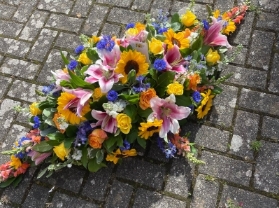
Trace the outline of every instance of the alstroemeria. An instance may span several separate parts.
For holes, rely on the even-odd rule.
[[[107,132],[111,133],[115,133],[117,130],[117,124],[116,119],[112,116],[105,112],[94,110],[92,110],[91,113],[92,117],[97,120],[97,123],[93,123],[92,122],[91,127],[94,128],[98,126],[101,126],[102,129]]]
[[[167,64],[166,70],[167,69],[169,71],[174,71],[178,73],[184,73],[186,70],[184,66],[183,66],[186,62],[181,56],[179,49],[180,48],[176,45],[175,44],[172,48],[168,49],[165,55],[164,56],[164,60]]]
[[[120,78],[124,75],[114,73],[114,70],[109,66],[104,66],[101,61],[102,60],[98,60],[97,59],[96,64],[90,66],[85,73],[86,74],[90,75],[90,76],[85,78],[85,81],[90,83],[94,83],[98,82],[102,92],[105,93],[107,93],[112,88],[113,84],[119,81],[119,77]]]
[[[32,150],[27,154],[30,158],[31,156],[31,160],[35,162],[35,165],[39,165],[41,163],[48,157],[53,153],[49,152],[45,153],[40,153],[36,151]]]
[[[102,60],[103,61],[102,65],[109,66],[112,68],[115,68],[118,61],[119,61],[121,52],[119,46],[115,44],[112,50],[111,51],[103,50],[97,50],[97,52],[99,56]]]
[[[159,120],[163,120],[163,123],[159,133],[159,136],[162,138],[166,137],[169,131],[175,134],[179,132],[180,127],[178,121],[179,120],[186,118],[190,114],[191,110],[191,109],[187,107],[179,106],[175,104],[176,100],[175,96],[172,93],[170,96],[164,99],[158,98],[160,97],[155,97],[150,100],[150,105],[153,111],[149,116],[147,120],[154,120],[155,118]]]
[[[228,43],[227,36],[221,34],[221,32],[226,21],[223,20],[217,21],[216,18],[212,17],[212,24],[205,34],[204,41],[205,44],[211,46],[225,46],[228,48],[232,48],[232,46]]]

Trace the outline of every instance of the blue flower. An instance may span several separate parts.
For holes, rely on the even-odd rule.
[[[69,70],[73,70],[77,67],[78,63],[76,60],[71,60],[69,64],[67,66]]]
[[[38,116],[34,116],[33,120],[34,122],[33,128],[35,129],[39,128],[40,124],[40,120]]]
[[[81,123],[78,128],[77,134],[75,142],[75,146],[76,145],[79,143],[85,144],[88,138],[88,134],[92,132],[93,128],[91,126],[89,121],[84,121],[86,122]]]
[[[159,29],[158,28],[158,33],[161,34],[162,34],[168,30],[169,29],[164,27]]]
[[[195,102],[198,103],[200,102],[202,98],[200,92],[199,91],[195,91],[194,93],[193,91],[192,97]]]
[[[28,140],[32,140],[31,139],[27,137],[23,137],[19,139],[18,143],[18,147],[21,147],[24,141]]]
[[[135,26],[135,24],[133,23],[128,23],[126,26],[126,30],[131,29],[129,28],[134,28]]]
[[[43,87],[42,92],[46,95],[50,93],[55,87],[55,84],[50,84],[52,85],[44,86]]]
[[[130,143],[126,140],[124,140],[123,143],[123,147],[120,147],[121,152],[122,151],[131,149],[130,148]]]
[[[153,64],[155,69],[159,71],[164,71],[162,70],[166,69],[167,64],[166,63],[163,59],[157,59],[153,62],[155,63]]]
[[[164,150],[166,151],[164,152],[166,156],[166,158],[169,158],[174,157],[174,153],[175,154],[177,150],[176,151],[176,146],[169,141],[168,144],[168,148]]]
[[[17,158],[23,159],[25,157],[26,153],[20,152],[15,155]]]
[[[84,46],[82,45],[80,45],[75,48],[75,53],[78,54],[82,53],[83,49],[84,51]]]
[[[208,30],[210,26],[208,21],[204,20],[202,20],[203,26],[205,30]]]
[[[107,96],[106,96],[108,100],[114,102],[116,99],[117,101],[118,95],[118,93],[116,91],[112,90],[110,90],[107,94]]]
[[[138,81],[133,87],[133,91],[136,93],[139,93],[145,91],[149,88],[150,88],[150,83],[143,83],[143,80],[146,78],[143,76],[139,76],[135,79]]]
[[[96,46],[98,50],[104,50],[102,49],[109,51],[111,51],[113,48],[115,44],[115,43],[113,40],[112,41],[110,36],[103,36],[103,38],[98,42]]]

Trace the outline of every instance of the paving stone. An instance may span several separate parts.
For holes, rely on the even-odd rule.
[[[224,68],[222,72],[222,76],[227,75],[231,73],[233,73],[233,75],[228,79],[225,81],[227,82],[240,85],[257,88],[260,89],[265,89],[267,77],[267,72],[246,68],[229,65],[227,65],[226,68]]]
[[[277,51],[275,52],[279,52],[279,36],[277,36],[277,38],[275,40],[274,49]]]
[[[0,36],[0,52],[6,53],[21,57],[24,57],[29,50],[31,43],[29,43],[12,39],[6,38],[1,38]]]
[[[94,204],[81,199],[76,198],[72,196],[68,196],[68,195],[56,192],[52,201],[49,207],[58,208],[66,207],[77,208],[97,208],[98,206]]]
[[[253,40],[252,43],[249,56],[248,59],[248,64],[249,64],[255,67],[263,68],[264,70],[268,70],[270,59],[271,54],[272,50],[273,42],[275,38],[275,34],[271,32],[261,31],[255,31],[252,37]]]
[[[262,140],[262,146],[260,149],[256,162],[257,162],[254,175],[255,175],[254,180],[254,185],[256,189],[259,189],[268,192],[278,193],[279,189],[278,171],[279,169],[279,151],[278,153],[279,144],[277,143],[263,142]]]
[[[12,79],[8,78],[7,78],[0,76],[0,100],[6,91],[9,85],[10,82],[11,84]]]
[[[73,192],[78,193],[81,185],[83,181],[83,178],[85,174],[85,171],[83,170],[77,169],[79,168],[72,166],[74,167],[69,168],[65,168],[56,172],[52,174],[52,176],[48,178],[44,177],[40,178],[39,180],[40,180],[60,188],[68,190]]]
[[[71,13],[72,15],[76,15],[78,16],[80,15],[82,17],[86,17],[89,10],[92,4],[92,1],[82,0],[77,0],[75,3],[75,4]]]
[[[166,184],[165,191],[169,192],[173,194],[181,195],[183,197],[187,198],[192,181],[191,167],[188,163],[184,156],[183,158],[183,156],[174,159],[171,168]]]
[[[196,3],[192,9],[195,14],[196,15],[198,19],[207,19],[208,14],[207,10],[206,5]],[[174,5],[172,6],[171,15],[175,14],[173,13],[178,13],[180,15],[184,15],[187,10],[189,3],[190,2],[183,2],[175,1]]]
[[[279,121],[278,119],[266,116],[263,119],[263,124],[261,134],[262,132],[262,136],[274,139],[278,141],[279,141]]]
[[[212,4],[213,2],[213,0],[197,0],[197,2],[205,3],[209,3]]]
[[[106,23],[105,24],[102,30],[101,35],[109,35],[119,37],[120,31],[121,31],[121,27],[117,25]]]
[[[133,207],[136,208],[148,207],[149,208],[173,208],[185,208],[186,206],[186,202],[182,201],[166,196],[160,194],[156,192],[152,192],[147,190],[141,189],[139,189],[136,193],[135,201]]]
[[[213,177],[217,177],[223,179],[236,183],[247,186],[249,185],[249,181],[252,174],[252,164],[245,163],[245,162],[216,154],[205,151],[203,151],[202,154],[201,160],[205,162],[207,164],[199,166],[199,171],[200,173],[212,175]]]
[[[278,12],[279,8],[279,2],[275,0],[258,0],[259,4],[261,7],[262,8],[265,10],[273,11],[274,12]]]
[[[241,92],[241,98],[240,96],[239,106],[242,107],[261,112],[268,113],[274,115],[279,115],[279,96],[254,91],[247,89],[243,88]]]
[[[228,144],[230,135],[230,133],[226,131],[222,131],[216,128],[211,127],[203,125],[193,124],[195,123],[188,123],[190,124],[186,124],[185,129],[184,127],[185,132],[190,133],[189,139],[197,144],[201,146],[220,151],[224,151],[224,153],[227,149]]]
[[[12,97],[24,100],[24,101],[33,102],[38,101],[44,99],[44,98],[37,95],[35,90],[40,90],[40,87],[34,84],[29,83],[24,81],[19,80],[15,80],[9,92],[8,93],[9,96]]]
[[[23,25],[18,23],[12,22],[13,21],[0,20],[0,35],[8,36],[14,38],[18,36],[18,35],[22,29]]]
[[[256,26],[261,28],[274,30],[278,31],[279,29],[279,14],[269,13],[261,12],[257,17],[257,22]]]
[[[150,14],[154,16],[155,18],[154,14],[155,15],[157,14],[159,10],[162,10],[164,13],[169,11],[169,10],[171,6],[171,2],[168,0],[154,0],[152,5],[151,7]]]
[[[229,201],[227,200],[231,200],[235,202],[235,204],[242,204],[242,207],[247,208],[266,208],[277,207],[277,201],[274,199],[269,198],[265,196],[248,191],[226,185],[225,184],[223,191],[222,197],[220,202],[219,207],[224,207],[224,205]]]
[[[7,19],[11,19],[11,18],[16,10],[16,7],[8,5],[0,4],[0,18]]]
[[[214,9],[216,9],[220,10],[221,14],[222,13],[232,8],[233,8],[234,4],[234,0],[229,0],[225,1],[221,0],[216,0],[214,4]]]
[[[118,181],[114,181],[111,188],[108,198],[107,197],[105,207],[128,207],[131,195],[132,195],[133,188],[132,186]]]
[[[46,10],[53,12],[55,12],[69,14],[70,11],[72,7],[74,2],[70,0],[40,0],[40,1],[37,8],[39,9]]]
[[[212,180],[213,181],[206,180],[206,176],[201,174],[199,174],[196,180],[195,186],[193,192],[193,197],[191,205],[191,208],[214,208],[216,207],[217,199],[218,195],[219,185],[218,183]]]
[[[248,49],[243,47],[239,53],[237,54],[235,54],[237,50],[237,47],[233,47],[232,50],[228,50],[226,54],[227,54],[229,59],[233,58],[235,59],[230,62],[232,63],[242,65],[246,64],[245,63],[246,58]]]
[[[81,42],[79,38],[79,36],[72,34],[61,32],[56,41],[55,46],[61,47],[64,48],[70,49],[71,52],[74,52],[74,50],[77,46],[81,44]]]
[[[81,25],[83,21],[83,19],[76,18],[72,17],[64,16],[66,15],[51,14],[51,15],[47,22],[45,26],[48,27],[64,30],[66,30],[72,32],[78,33],[80,29]]]
[[[133,11],[117,8],[114,7],[110,12],[108,17],[108,21],[125,24],[139,22],[143,22],[144,18],[145,18],[145,14]]]
[[[102,3],[116,6],[125,7],[127,8],[130,7],[132,0],[97,0],[97,3]]]
[[[17,5],[19,5],[21,0],[1,0],[1,2],[5,3],[16,6]]]
[[[189,4],[190,3],[186,2],[174,1],[174,3],[171,9],[171,10],[170,14],[172,15],[176,13],[179,13],[181,15],[185,13],[186,9]]]
[[[279,66],[279,55],[277,52],[274,56],[273,64],[271,70],[270,76],[271,76],[269,83],[269,85],[268,90],[272,92],[277,93],[279,92],[279,80],[278,76],[279,70],[278,64]],[[279,41],[278,42],[279,44]]]
[[[29,125],[30,127],[31,128],[33,124],[32,125],[29,121],[30,116],[29,111],[29,105],[31,104],[24,103],[22,106],[22,108],[26,109],[26,111],[22,111],[18,112],[18,114],[16,120],[17,121],[21,123],[23,123]]]
[[[208,14],[207,10],[206,5],[202,4],[195,4],[193,8],[193,10],[196,15],[199,19],[207,19],[208,15]]]
[[[82,195],[92,199],[92,198],[101,201],[103,201],[105,196],[106,190],[109,183],[110,178],[112,171],[113,166],[111,165],[110,165],[106,168],[104,168],[95,173],[90,173],[90,174],[84,187],[82,191]]]
[[[116,172],[117,177],[123,178],[137,182],[157,189],[161,189],[163,184],[163,182],[165,175],[165,167],[155,164],[151,163],[135,158],[125,158],[122,163],[121,163],[117,169],[117,174]]]
[[[39,186],[35,184],[33,184],[31,188],[27,197],[21,207],[26,208],[43,207],[45,207],[45,202],[46,204],[48,196],[48,192],[49,190],[47,188]]]
[[[231,126],[234,112],[234,109],[236,104],[238,88],[232,86],[222,85],[223,92],[215,97],[213,101],[213,107],[212,107],[209,119],[212,123],[218,124],[227,127]]]
[[[135,0],[133,3],[132,8],[131,6],[132,10],[139,10],[148,11],[150,7],[151,1],[147,0]]]
[[[148,152],[148,155],[147,156],[153,159],[158,160],[164,162],[169,162],[169,160],[170,159],[166,158],[166,156],[158,146],[158,145],[157,141],[153,141],[155,142],[151,141],[153,142],[150,146],[150,148]]]
[[[230,153],[243,157],[246,159],[253,159],[253,151],[250,146],[252,142],[256,140],[258,127],[260,116],[256,114],[250,113],[243,111],[237,111],[237,116],[235,121],[235,125],[232,140],[230,146]]]
[[[28,40],[29,41],[33,41],[39,33],[41,28],[43,27],[48,15],[48,13],[46,12],[36,10],[31,16],[26,25],[21,32],[20,37],[20,39]]]
[[[38,0],[23,0],[25,1],[20,1],[20,3],[16,12],[14,15],[13,20],[15,20],[19,22],[23,22],[24,23],[28,21],[30,14],[31,16],[32,10],[33,10],[35,5],[37,4]]]
[[[40,65],[35,64],[25,61],[17,59],[7,58],[6,58],[3,64],[0,69],[2,73],[8,74],[14,76],[18,76],[24,78],[33,80],[36,74],[40,67]]]

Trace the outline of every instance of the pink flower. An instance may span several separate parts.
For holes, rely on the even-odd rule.
[[[218,21],[217,22],[216,18],[212,17],[212,23],[213,23],[208,30],[205,35],[204,42],[206,45],[213,46],[225,46],[228,48],[232,48],[232,46],[228,43],[227,36],[221,34],[221,31],[225,22],[224,20]]]
[[[0,173],[2,178],[3,178],[3,181],[7,180],[9,178],[11,171],[11,169],[7,169],[9,170],[0,171],[2,172]]]
[[[27,154],[30,158],[31,156],[31,160],[34,161],[35,161],[35,165],[39,165],[41,163],[48,157],[53,153],[49,152],[45,153],[40,153],[36,151],[32,150]]]
[[[113,68],[112,70],[110,66],[106,66],[102,65],[101,60],[97,60],[95,65],[91,65],[85,73],[86,74],[90,75],[90,76],[85,78],[85,81],[91,83],[93,83],[98,82],[102,92],[105,93],[106,93],[112,88],[113,84],[119,81],[119,78],[123,76],[124,75],[114,73]]]
[[[150,105],[153,111],[154,112],[149,115],[148,120],[154,120],[155,118],[159,120],[162,118],[163,122],[159,135],[162,138],[166,137],[168,132],[170,131],[176,135],[179,131],[180,127],[178,121],[179,120],[186,118],[190,113],[191,112],[190,108],[181,106],[178,106],[175,104],[176,100],[175,96],[172,93],[170,96],[165,99],[162,99],[158,97],[155,97],[150,100]]]
[[[94,110],[92,110],[91,113],[92,117],[97,120],[98,120],[97,123],[92,123],[91,126],[93,128],[97,126],[101,126],[102,129],[107,132],[111,133],[115,133],[117,129],[117,124],[116,119],[111,116],[105,112]]]
[[[102,60],[103,61],[102,65],[109,66],[112,68],[115,68],[118,61],[119,61],[121,52],[119,47],[118,45],[114,45],[113,49],[111,51],[105,50],[97,50],[97,52],[99,56]]]
[[[176,45],[174,45],[170,50],[169,48],[164,56],[164,60],[167,64],[166,70],[167,69],[169,71],[174,71],[178,73],[184,73],[186,70],[184,66],[182,65],[186,63],[186,62],[181,56],[179,49],[180,48]]]
[[[51,71],[52,75],[53,74],[56,81],[56,85],[59,86],[60,86],[60,82],[64,80],[67,81],[71,80],[70,79],[70,75],[64,71],[60,69],[58,70],[54,71],[56,72]]]

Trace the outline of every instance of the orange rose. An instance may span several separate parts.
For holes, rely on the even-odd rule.
[[[92,148],[96,149],[100,149],[102,147],[102,143],[103,143],[106,138],[107,140],[107,136],[106,132],[101,129],[96,129],[94,130],[93,130],[91,134],[90,134],[88,138],[89,144]]]
[[[150,100],[154,97],[156,96],[156,92],[153,88],[149,88],[149,89],[145,91],[140,93],[140,100],[139,104],[140,108],[144,110],[150,107]]]

